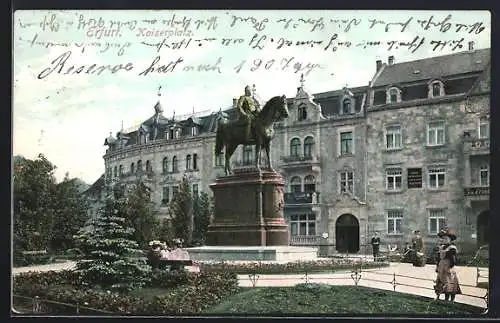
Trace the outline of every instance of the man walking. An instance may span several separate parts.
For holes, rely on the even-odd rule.
[[[376,232],[375,231],[374,235],[371,240],[372,249],[373,253],[374,261],[378,261],[377,260],[379,256],[380,238],[378,237],[378,233]]]

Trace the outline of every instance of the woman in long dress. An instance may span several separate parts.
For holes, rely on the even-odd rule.
[[[454,301],[457,294],[461,294],[461,291],[457,275],[454,269],[456,262],[457,249],[453,242],[456,238],[455,234],[452,230],[446,229],[442,229],[438,235],[440,238],[440,244],[438,252],[438,261],[436,270],[437,276],[435,290],[437,295],[437,299],[439,299],[440,294],[445,293],[445,300],[449,300]]]

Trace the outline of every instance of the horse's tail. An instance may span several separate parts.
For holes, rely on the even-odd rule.
[[[222,154],[223,142],[223,125],[219,123],[218,127],[217,128],[216,134],[215,153],[216,156]]]

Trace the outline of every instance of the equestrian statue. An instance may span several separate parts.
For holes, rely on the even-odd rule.
[[[225,148],[225,174],[228,175],[232,174],[230,159],[234,152],[240,144],[246,146],[251,145],[255,145],[255,164],[258,171],[260,171],[261,150],[264,148],[267,158],[269,171],[274,171],[271,166],[270,151],[270,144],[273,134],[273,123],[281,121],[288,117],[288,109],[285,95],[272,97],[261,109],[259,103],[252,95],[250,87],[246,85],[245,90],[245,94],[241,96],[237,102],[237,107],[239,114],[238,120],[225,123],[219,122],[217,129],[216,136],[215,154],[217,156],[223,153],[222,149]]]

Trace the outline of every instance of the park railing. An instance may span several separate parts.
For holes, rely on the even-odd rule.
[[[37,296],[33,297],[29,297],[18,295],[13,295],[12,300],[12,309],[14,314],[27,315],[98,315],[113,314],[113,312],[106,311],[88,307],[83,304],[72,304],[54,301],[43,299]]]
[[[358,265],[352,271],[338,272],[333,274],[317,274],[304,271],[299,274],[285,274],[281,275],[265,274],[259,274],[257,270],[251,274],[245,275],[238,275],[240,282],[249,281],[251,287],[263,287],[272,285],[271,281],[281,281],[288,280],[291,285],[299,283],[323,283],[328,284],[364,286],[383,289],[391,289],[398,292],[398,287],[404,286],[413,289],[421,291],[431,291],[435,294],[435,280],[431,279],[393,273],[376,272],[378,268],[362,269],[362,265]],[[461,282],[460,286],[462,290],[461,296],[469,297],[478,300],[484,301],[481,307],[488,308],[488,288],[478,288],[477,285],[462,284]],[[377,283],[376,287],[369,283]]]

